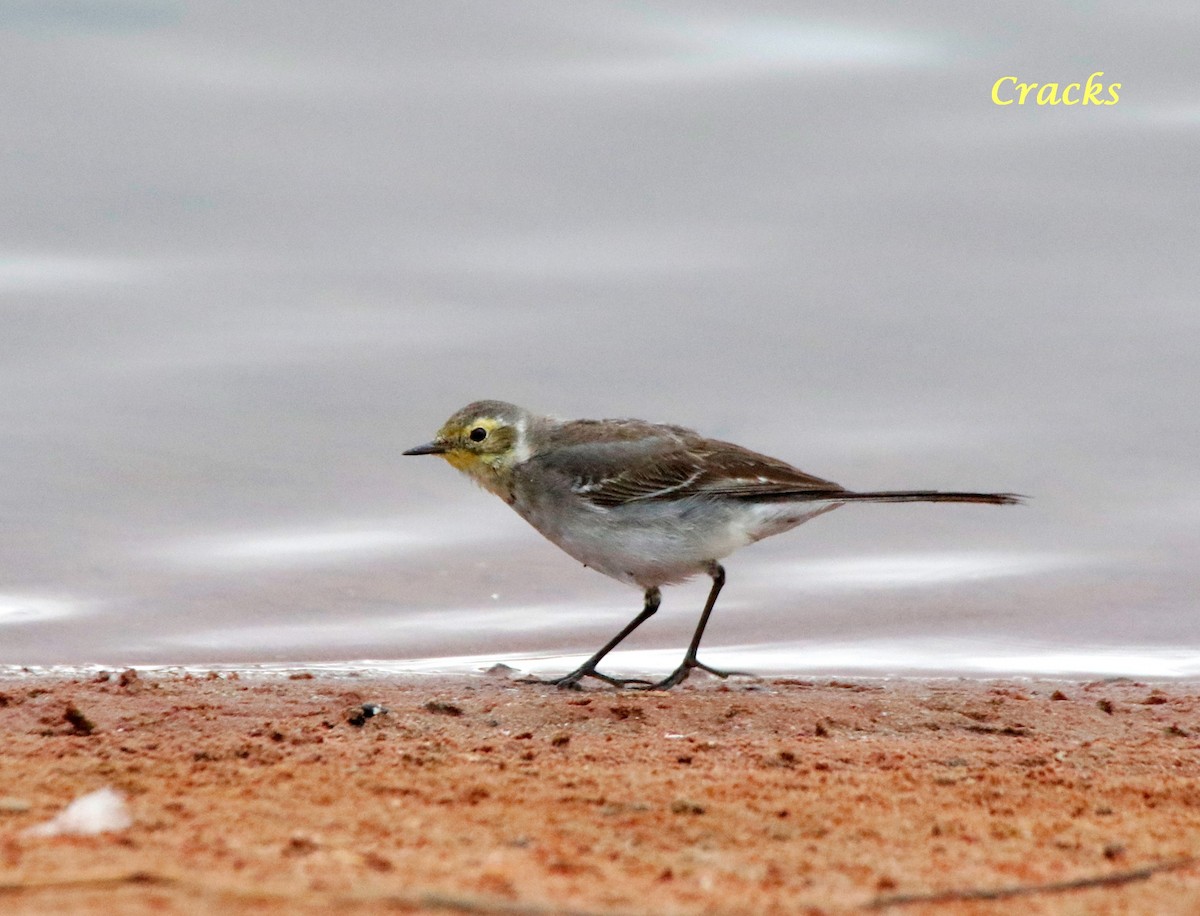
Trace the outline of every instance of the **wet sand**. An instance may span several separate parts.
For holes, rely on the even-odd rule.
[[[666,694],[591,688],[573,693],[496,676],[396,680],[320,677],[262,678],[114,672],[94,679],[0,679],[0,910],[6,913],[294,913],[299,912],[652,913],[885,912],[1200,913],[1200,767],[1200,685],[1173,683],[937,680],[700,680]],[[135,822],[127,829],[98,836],[35,837],[24,833],[85,793],[107,786],[125,793]]]

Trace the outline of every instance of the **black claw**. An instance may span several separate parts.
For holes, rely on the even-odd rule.
[[[648,680],[639,678],[617,678],[593,672],[592,676],[599,678],[601,680],[614,686],[624,688],[631,685],[639,685],[648,686],[654,683]]]
[[[579,682],[586,677],[592,677],[616,687],[624,688],[631,685],[642,685],[649,686],[652,682],[644,679],[636,678],[619,678],[607,675],[593,669],[585,670],[581,669],[559,678],[546,681],[535,681],[539,683],[550,684],[563,689],[581,690],[582,688]]]
[[[682,665],[662,680],[647,687],[648,690],[668,690],[680,684],[688,678],[692,666]]]
[[[645,689],[656,690],[668,690],[684,682],[689,676],[693,668],[699,668],[721,679],[725,679],[731,676],[739,676],[754,677],[752,673],[737,671],[724,671],[710,666],[695,659],[685,659],[684,663],[664,679],[651,685]]]
[[[688,676],[686,672],[681,675],[677,672],[673,672],[670,676],[658,682],[651,685],[644,689],[656,691],[666,691],[680,685],[686,680]]]
[[[712,667],[697,660],[693,666],[701,669],[719,678],[725,679],[731,676],[756,677],[751,672],[738,671],[726,671]]]

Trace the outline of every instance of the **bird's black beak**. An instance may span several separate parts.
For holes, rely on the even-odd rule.
[[[435,440],[425,444],[406,450],[401,454],[410,456],[415,455],[438,455],[443,454],[448,450],[446,445]]]

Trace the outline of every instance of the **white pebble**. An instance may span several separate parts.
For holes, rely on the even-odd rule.
[[[103,832],[124,830],[132,825],[132,819],[122,794],[107,787],[75,799],[59,814],[51,820],[28,829],[26,833],[32,836],[95,835]]]

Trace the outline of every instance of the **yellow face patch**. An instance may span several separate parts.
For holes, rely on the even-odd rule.
[[[468,472],[482,463],[480,457],[475,454],[462,449],[454,449],[444,453],[440,456],[458,470]]]
[[[493,418],[476,417],[464,425],[445,426],[438,434],[438,439],[450,444],[450,448],[441,456],[458,470],[470,473],[477,473],[497,463],[501,454],[506,448],[506,435],[497,435],[497,430],[507,430],[503,423]],[[478,434],[477,430],[483,430],[483,435]]]
[[[515,481],[514,467],[530,457],[524,434],[527,419],[517,407],[499,401],[480,401],[468,405],[453,415],[445,422],[432,442],[427,445],[410,450],[405,454],[437,454],[454,468],[472,478],[475,482],[509,502],[513,502]]]

